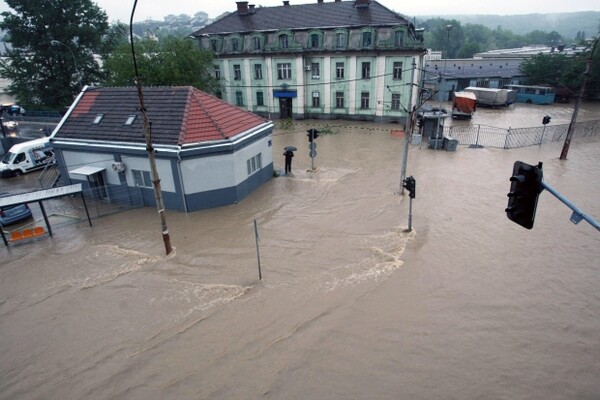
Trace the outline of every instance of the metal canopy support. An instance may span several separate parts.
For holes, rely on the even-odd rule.
[[[82,184],[75,184],[73,185],[63,186],[54,188],[4,197],[0,198],[0,207],[6,207],[15,205],[32,203],[37,202],[40,207],[49,235],[52,236],[51,225],[42,202],[45,200],[62,197],[74,194],[81,194],[82,199],[90,227],[92,225],[90,215],[84,198]],[[2,228],[0,228],[0,234],[6,247],[9,243]]]

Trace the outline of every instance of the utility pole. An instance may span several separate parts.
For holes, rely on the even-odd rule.
[[[412,96],[413,92],[414,78],[416,66],[416,62],[413,57],[412,63],[412,67],[410,84],[409,101],[409,108],[407,128],[405,130],[405,138],[403,152],[403,159],[402,166],[400,183],[401,191],[401,195],[405,194],[404,193],[404,188],[403,183],[406,176],[407,163],[410,140],[414,126],[414,119],[416,111],[416,106],[412,106]]]
[[[573,134],[579,109],[585,89],[586,83],[590,72],[594,51],[598,42],[600,38],[599,36],[594,42],[590,55],[587,60],[585,70],[582,77],[582,83],[577,97],[572,116],[568,129],[559,160],[566,160]]]
[[[166,253],[168,256],[172,251],[169,233],[166,221],[165,209],[163,201],[159,175],[157,170],[155,152],[152,143],[151,125],[147,115],[147,111],[144,102],[142,86],[138,73],[137,65],[135,55],[133,32],[133,18],[138,0],[135,0],[130,21],[130,37],[132,54],[134,65],[135,79],[140,105],[140,110],[143,120],[143,129],[150,166],[155,195],[156,203],[161,224],[162,235]]]

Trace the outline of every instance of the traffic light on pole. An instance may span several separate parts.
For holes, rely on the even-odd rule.
[[[416,196],[416,180],[411,176],[408,177],[403,180],[403,186],[409,193],[409,197],[413,200]]]
[[[528,229],[533,227],[537,204],[539,195],[543,189],[542,184],[543,174],[541,161],[536,167],[517,160],[514,164],[512,177],[510,178],[511,184],[510,191],[508,194],[508,205],[505,211],[510,220]]]
[[[316,140],[319,136],[319,131],[313,128],[312,128],[307,131],[307,133],[308,139],[311,144],[315,138]]]

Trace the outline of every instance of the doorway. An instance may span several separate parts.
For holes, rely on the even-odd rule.
[[[280,118],[283,119],[291,119],[292,117],[292,98],[285,98],[281,97],[279,98]]]

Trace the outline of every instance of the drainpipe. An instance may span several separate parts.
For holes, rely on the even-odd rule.
[[[177,161],[177,167],[179,179],[182,192],[182,198],[185,212],[188,213],[188,208],[186,199],[186,195],[183,177],[182,178],[181,166],[182,160],[180,156],[180,153],[178,151],[177,156],[178,160]]]

